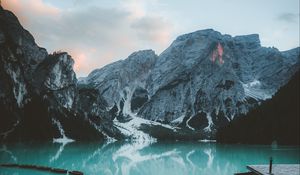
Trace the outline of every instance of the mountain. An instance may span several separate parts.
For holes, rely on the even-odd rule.
[[[77,80],[73,67],[74,61],[68,53],[64,52],[47,53],[46,49],[39,47],[30,33],[23,28],[16,17],[10,12],[0,8],[0,141],[44,140],[63,141],[71,141],[113,139],[153,140],[160,139],[182,140],[191,139],[214,139],[217,129],[221,128],[242,114],[246,114],[274,95],[279,88],[288,82],[291,77],[299,70],[299,47],[282,53],[275,48],[262,47],[257,34],[233,37],[225,35],[211,29],[198,31],[180,36],[161,54],[157,56],[153,50],[146,50],[135,52],[127,58],[93,71],[86,77]]]
[[[55,137],[57,141],[70,138],[74,140],[92,140],[106,138],[105,133],[113,133],[118,138],[118,130],[114,131],[113,123],[109,119],[109,115],[106,109],[106,103],[99,95],[97,91],[84,87],[78,87],[75,73],[73,69],[74,62],[70,55],[64,52],[59,52],[50,54],[43,48],[37,46],[32,35],[21,26],[14,14],[0,7],[0,115],[0,141],[37,140],[51,140]]]
[[[180,36],[164,52],[157,56],[151,51],[140,51],[133,54],[123,61],[113,63],[101,69],[95,70],[78,83],[88,85],[100,91],[107,100],[111,99],[109,106],[116,111],[115,115],[119,121],[123,122],[136,117],[168,125],[186,131],[188,135],[195,132],[213,138],[217,129],[226,125],[238,116],[245,114],[256,107],[263,101],[271,98],[280,87],[284,85],[299,68],[299,47],[282,53],[275,48],[267,48],[260,45],[259,36],[255,34],[249,35],[232,37],[228,35],[224,35],[211,29],[198,31]],[[152,128],[146,127],[145,132],[153,133]],[[137,60],[141,60],[142,64],[136,64]]]
[[[123,114],[128,116],[138,108],[142,105],[138,102],[146,102],[148,99],[147,93],[144,89],[146,84],[146,80],[150,72],[153,68],[156,62],[158,57],[153,50],[145,50],[136,52],[130,55],[127,59],[118,61],[114,63],[108,65],[100,69],[97,69],[91,72],[87,78],[81,80],[78,84],[85,84],[98,90],[99,92],[107,102],[109,107],[113,110],[117,110],[116,112],[120,118],[125,118],[120,116],[122,112]],[[127,106],[131,104],[131,101],[133,101],[132,106]]]
[[[286,85],[280,88],[280,90],[275,94],[273,98],[263,102],[260,106],[255,109],[231,122],[230,124],[218,130],[217,137],[218,142],[223,143],[267,144],[275,143],[279,144],[298,145],[300,144],[299,137],[300,132],[299,101],[299,70]]]

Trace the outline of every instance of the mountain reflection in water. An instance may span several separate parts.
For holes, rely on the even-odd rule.
[[[0,145],[0,163],[12,163],[40,165],[81,171],[89,175],[97,174],[112,175],[136,175],[140,174],[153,175],[166,175],[199,174],[230,175],[236,172],[246,171],[245,166],[249,164],[267,164],[270,156],[274,157],[274,163],[299,163],[299,148],[295,147],[278,147],[250,145],[225,145],[213,143],[187,142],[159,142],[155,143],[143,142],[125,142],[103,143],[98,142],[88,143],[82,143],[74,142],[69,144],[47,143],[24,143]],[[26,170],[7,168],[0,168],[0,172],[5,175],[14,173],[14,175],[37,174],[48,174],[30,170]]]

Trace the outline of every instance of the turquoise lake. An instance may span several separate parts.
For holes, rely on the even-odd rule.
[[[160,142],[156,143],[134,142],[94,143],[82,143],[74,142],[69,144],[47,143],[24,143],[0,145],[0,163],[8,163],[31,164],[47,166],[81,171],[88,175],[138,175],[142,174],[147,175],[225,175],[232,175],[233,173],[246,171],[245,166],[251,164],[267,164],[271,155],[274,159],[274,163],[300,163],[299,153],[299,147],[284,147],[280,146],[276,147],[256,145],[227,145],[212,143],[190,142]],[[53,173],[44,173],[40,171],[16,169],[14,168],[0,168],[0,175],[48,175]]]

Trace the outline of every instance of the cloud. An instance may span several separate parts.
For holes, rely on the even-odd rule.
[[[280,14],[277,18],[278,20],[287,22],[292,23],[298,22],[297,21],[299,18],[299,12],[298,14],[296,13],[284,13]]]
[[[44,4],[42,0],[3,0],[3,4],[4,8],[11,10],[18,16],[19,20],[26,25],[27,25],[33,20],[32,18],[38,19],[40,17],[53,16],[53,17],[58,15],[60,11],[59,9],[47,4]]]
[[[147,49],[151,48],[159,52],[166,48],[170,41],[170,35],[173,30],[171,22],[158,14],[152,14],[146,10],[146,1],[140,0],[132,0],[120,1],[118,6],[109,4],[105,6],[101,4],[92,1],[86,4],[78,3],[82,1],[70,0],[66,1],[62,4],[60,1],[38,0],[5,0],[4,7],[13,11],[19,18],[21,22],[34,36],[38,44],[46,48],[50,52],[58,50],[66,51],[70,53],[75,61],[74,69],[79,76],[83,76],[95,69],[117,60],[121,58],[125,58],[136,50]],[[69,6],[65,3],[69,2]],[[152,0],[151,3],[156,2]]]
[[[136,30],[138,37],[146,41],[150,41],[158,43],[164,46],[168,44],[171,38],[171,34],[170,32],[172,29],[172,24],[171,24],[165,20],[159,17],[144,17],[135,21],[131,26],[134,30]]]

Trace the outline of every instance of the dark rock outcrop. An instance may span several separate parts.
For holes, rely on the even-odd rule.
[[[296,145],[300,145],[300,129],[299,98],[300,100],[299,91],[299,72],[297,72],[288,83],[284,86],[275,94],[273,98],[266,101],[262,103],[262,105],[251,111],[245,115],[240,117],[233,121],[228,125],[224,127],[219,129],[217,133],[217,141],[221,143],[233,143],[256,144],[268,144],[275,143],[279,144]]]
[[[114,128],[106,110],[106,104],[105,100],[101,98],[100,94],[93,89],[78,87],[75,73],[73,70],[73,59],[65,52],[48,54],[46,50],[37,46],[31,34],[22,27],[18,20],[11,12],[7,11],[0,7],[0,114],[0,141],[33,140],[51,140],[54,138],[70,138],[76,140],[98,140],[109,136],[105,133],[112,133],[116,138],[118,133]],[[95,95],[95,92],[97,97],[87,102],[86,98]]]

